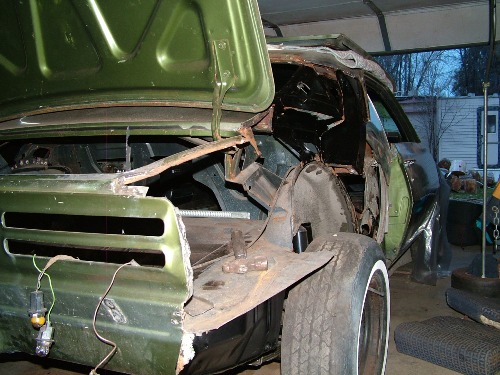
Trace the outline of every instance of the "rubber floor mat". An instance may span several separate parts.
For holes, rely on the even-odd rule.
[[[494,298],[489,298],[475,295],[469,292],[453,288],[449,288],[446,292],[446,299],[449,306],[455,310],[465,315],[478,322],[489,325],[500,327],[500,299]]]
[[[500,330],[471,321],[447,316],[441,316],[420,322],[409,322],[400,324],[395,331],[395,339],[397,350],[400,352],[464,374],[477,375],[498,375],[500,371]]]

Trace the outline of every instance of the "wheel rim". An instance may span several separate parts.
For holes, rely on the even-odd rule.
[[[358,343],[358,374],[363,375],[382,373],[385,361],[387,337],[388,307],[388,293],[386,281],[384,275],[381,270],[376,270],[371,277],[365,297],[361,319]]]

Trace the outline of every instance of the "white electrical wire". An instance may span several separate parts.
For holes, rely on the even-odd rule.
[[[135,261],[130,261],[120,266],[114,273],[111,281],[108,287],[101,298],[95,310],[93,318],[93,328],[94,332],[98,339],[108,345],[113,346],[113,348],[95,367],[95,368],[90,371],[89,375],[99,375],[96,370],[101,367],[107,363],[115,353],[117,349],[117,344],[111,340],[107,339],[99,334],[96,328],[96,322],[98,311],[104,300],[111,289],[113,285],[118,272],[124,267],[128,265],[132,265],[136,264]]]

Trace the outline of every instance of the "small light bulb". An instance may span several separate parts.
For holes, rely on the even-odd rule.
[[[38,328],[42,327],[45,323],[46,321],[45,316],[41,315],[34,314],[31,318],[31,322],[34,328]]]

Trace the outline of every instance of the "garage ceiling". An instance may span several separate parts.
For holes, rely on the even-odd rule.
[[[289,0],[258,0],[263,20],[267,21],[267,26],[274,24],[279,27],[284,36],[317,35],[343,33],[370,53],[377,54],[381,53],[456,47],[488,43],[488,1],[453,0]],[[276,35],[272,28],[266,26],[266,35]],[[496,40],[500,39],[499,27],[497,27]]]

